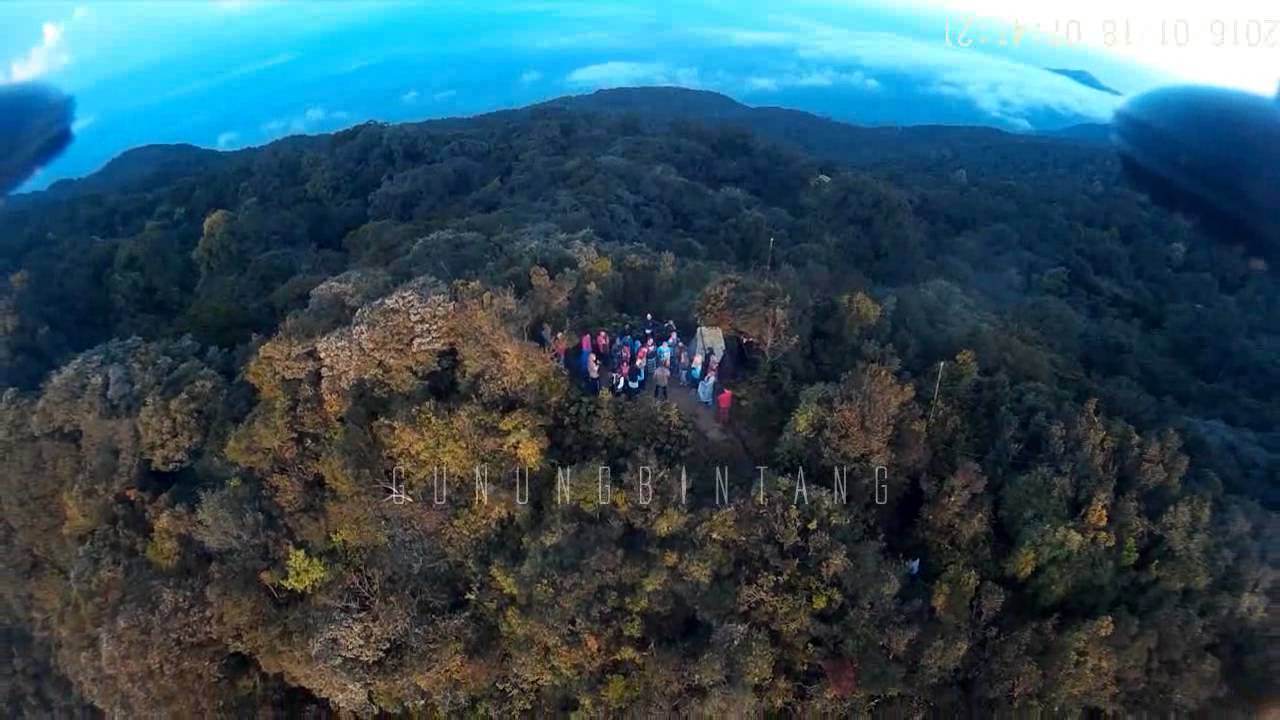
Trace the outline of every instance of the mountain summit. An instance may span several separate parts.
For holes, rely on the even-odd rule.
[[[1106,85],[1091,73],[1087,71],[1077,69],[1045,68],[1050,72],[1058,74],[1073,80],[1087,87],[1116,96],[1124,96],[1122,93]]]

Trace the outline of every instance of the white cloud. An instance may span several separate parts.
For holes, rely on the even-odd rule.
[[[220,149],[228,149],[234,146],[238,141],[240,136],[238,132],[232,131],[226,131],[218,135],[216,141],[216,146]]]
[[[558,0],[515,0],[514,2],[494,3],[492,8],[486,8],[487,12],[514,14],[545,13],[553,13],[558,17],[564,19],[604,21],[613,23],[622,22],[634,24],[657,22],[658,18],[658,10],[650,9],[639,3],[625,4],[606,2],[583,3]]]
[[[261,4],[255,0],[213,0],[214,7],[218,10],[228,12],[238,12],[250,9]]]
[[[797,55],[806,58],[855,62],[861,66],[920,76],[931,82],[934,90],[942,94],[967,99],[994,116],[1015,125],[1022,125],[1028,112],[1041,109],[1077,114],[1100,120],[1109,118],[1120,100],[1114,96],[1090,89],[1072,80],[1023,63],[982,53],[948,47],[942,43],[918,41],[897,34],[846,30],[816,23],[792,21],[798,29]]]
[[[274,119],[262,124],[262,130],[269,135],[276,136],[283,134],[302,134],[335,129],[341,126],[352,117],[349,112],[343,111],[331,111],[319,106],[307,109],[299,115]]]
[[[1017,125],[1023,125],[1027,113],[1039,109],[1049,109],[1064,113],[1075,113],[1098,120],[1108,120],[1123,98],[1094,90],[1063,76],[1037,68],[1022,67],[1011,64],[998,64],[979,68],[950,68],[940,73],[933,89],[941,94],[966,98],[991,115]]]
[[[615,33],[592,30],[587,31],[546,34],[540,32],[523,39],[523,43],[517,38],[517,44],[530,46],[540,50],[561,50],[577,48],[591,48],[624,47],[629,44],[627,36]]]
[[[701,87],[702,83],[697,68],[681,67],[674,68],[662,63],[648,63],[617,61],[611,61],[577,68],[566,77],[566,82],[571,85],[594,88],[604,88],[639,85],[674,85],[686,87]]]
[[[93,125],[96,121],[96,115],[88,115],[76,119],[72,124],[71,129],[74,134],[78,134]]]
[[[1029,112],[1039,109],[1049,109],[1065,113],[1075,113],[1099,120],[1109,119],[1122,98],[1090,89],[1072,80],[1047,71],[1029,68],[1017,74],[988,71],[985,76],[977,72],[964,73],[952,72],[945,73],[931,86],[931,90],[939,94],[967,100],[988,114],[1016,128],[1028,130],[1032,127],[1026,117]]]
[[[863,88],[869,91],[879,90],[881,81],[872,75],[891,73],[912,76],[921,86],[939,94],[967,100],[996,119],[1016,128],[1026,126],[1029,113],[1046,109],[1102,120],[1109,118],[1120,100],[1114,96],[1095,91],[1071,80],[1030,65],[974,51],[946,47],[944,43],[922,41],[895,33],[852,30],[796,18],[769,18],[775,29],[767,32],[733,28],[706,28],[699,33],[732,44],[761,44],[792,49],[798,60],[823,64],[821,69],[769,77],[780,86],[825,87],[839,84]]]
[[[749,77],[746,82],[748,89],[753,90],[772,92],[778,90],[780,86],[777,78],[765,77]]]
[[[448,89],[435,92],[430,95],[430,100],[434,102],[442,102],[448,100],[457,96],[457,90]],[[423,99],[422,93],[415,89],[412,89],[401,95],[400,100],[406,104],[415,104]]]
[[[543,73],[537,70],[527,70],[520,75],[520,83],[527,85],[535,83],[542,79]]]
[[[730,27],[715,27],[713,28],[704,28],[694,32],[699,35],[728,44],[741,47],[785,47],[795,44],[795,38],[791,33],[774,31],[763,31]]]
[[[795,71],[790,71],[767,76],[752,76],[745,79],[745,87],[747,91],[771,92],[790,87],[830,87],[838,85],[853,87],[873,92],[881,87],[879,81],[860,71],[852,70],[839,70],[827,67]]]
[[[834,74],[829,71],[810,72],[795,78],[794,84],[801,87],[828,87],[834,84]]]
[[[566,81],[571,84],[580,85],[627,85],[651,81],[665,72],[665,66],[657,63],[646,63],[611,61],[577,68],[567,76]]]
[[[71,57],[64,43],[65,29],[64,23],[46,22],[42,26],[42,39],[40,43],[29,50],[26,56],[13,60],[10,65],[9,82],[22,82],[35,79],[64,67],[71,62]]]
[[[829,87],[835,85],[848,85],[873,90],[879,88],[879,82],[874,78],[868,76],[864,73],[856,70],[842,71],[831,68],[821,68],[816,70],[812,70],[794,77],[794,84],[803,87]]]
[[[32,47],[24,56],[14,59],[10,62],[7,76],[0,72],[0,84],[7,82],[22,82],[36,79],[64,68],[72,62],[72,56],[68,47],[67,34],[68,27],[81,23],[92,16],[92,12],[89,7],[82,5],[74,8],[68,21],[60,22],[50,20],[42,23],[40,43]]]

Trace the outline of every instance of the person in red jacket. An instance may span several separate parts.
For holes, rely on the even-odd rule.
[[[729,419],[729,412],[733,398],[733,394],[726,386],[717,397],[717,420],[722,424],[727,424]]]

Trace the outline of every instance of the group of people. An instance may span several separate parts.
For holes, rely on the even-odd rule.
[[[569,344],[569,336],[563,331],[552,336],[550,326],[544,323],[539,341],[556,362],[562,364],[570,374],[579,378],[587,392],[598,393],[606,387],[613,395],[633,399],[651,389],[657,400],[669,400],[669,388],[673,379],[679,387],[692,388],[699,402],[709,407],[715,404],[720,422],[727,422],[733,394],[726,386],[717,386],[722,358],[709,348],[706,353],[694,352],[681,338],[674,322],[657,323],[648,313],[642,326],[634,329],[629,322],[612,334],[603,329],[582,334],[573,348]]]

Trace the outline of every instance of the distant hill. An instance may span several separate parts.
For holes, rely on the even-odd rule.
[[[1103,92],[1117,96],[1122,96],[1122,93],[1104,84],[1090,72],[1076,69],[1046,68],[1049,71],[1071,79],[1087,87]]]
[[[128,150],[110,161],[96,172],[83,178],[58,180],[43,191],[12,196],[5,203],[11,207],[20,207],[32,201],[63,200],[94,193],[117,193],[134,191],[165,184],[174,180],[214,169],[229,158],[229,154],[185,144],[147,145]]]
[[[81,178],[57,180],[45,190],[14,195],[4,199],[3,206],[15,208],[23,207],[31,203],[64,200],[99,193],[126,193],[143,191],[223,167],[233,159],[253,156],[253,149],[221,151],[186,144],[152,144],[129,149],[112,159],[96,172]],[[300,135],[285,138],[271,143],[267,152],[274,153],[316,146],[323,143],[327,135],[304,136]]]
[[[1009,159],[1023,146],[1057,142],[1052,136],[1014,133],[990,127],[942,125],[920,125],[900,127],[871,127],[855,125],[796,110],[777,107],[751,107],[715,92],[672,87],[634,87],[601,90],[585,95],[562,97],[533,107],[634,115],[638,120],[648,123],[667,123],[677,120],[705,122],[719,121],[738,126],[778,143],[825,159],[866,167],[889,163],[930,164],[942,159],[954,160],[961,157],[980,166]]]
[[[1111,141],[1111,125],[1103,123],[1084,123],[1044,133],[1048,136],[1081,141],[1092,143],[1109,145]]]

